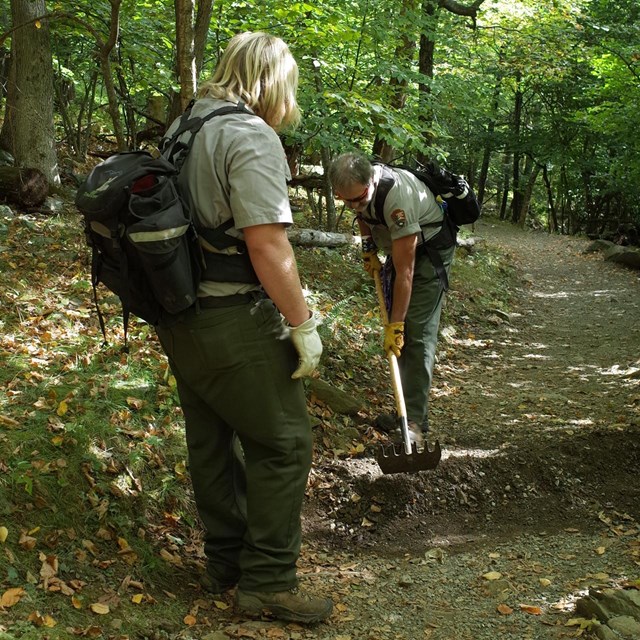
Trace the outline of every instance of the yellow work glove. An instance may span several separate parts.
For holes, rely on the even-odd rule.
[[[320,359],[323,350],[322,343],[317,331],[317,322],[315,316],[312,315],[307,321],[295,327],[290,327],[290,332],[291,338],[299,356],[299,365],[290,378],[294,379],[310,376],[316,367]]]
[[[372,277],[374,277],[374,272],[379,272],[382,268],[382,264],[378,258],[377,251],[373,250],[374,251],[363,251],[362,255],[364,266],[365,271]]]
[[[393,322],[385,325],[384,350],[386,354],[394,353],[396,357],[400,357],[402,349],[404,345],[404,322]]]

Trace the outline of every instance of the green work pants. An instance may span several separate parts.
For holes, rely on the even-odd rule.
[[[243,590],[282,591],[297,585],[296,566],[301,544],[301,509],[311,461],[312,437],[302,382],[290,378],[297,365],[298,357],[290,338],[284,334],[279,314],[270,299],[217,309],[188,310],[177,322],[156,329],[175,377],[185,420],[190,472],[197,508],[205,528],[205,550],[210,577],[220,586],[239,585]],[[236,434],[241,443],[245,461],[233,445]]]
[[[414,422],[419,426],[428,425],[428,403],[435,359],[440,318],[445,295],[441,282],[431,261],[418,247],[409,307],[405,319],[405,343],[398,361],[408,420]],[[449,274],[455,250],[455,245],[439,251],[445,270]]]

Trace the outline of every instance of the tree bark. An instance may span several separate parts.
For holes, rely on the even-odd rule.
[[[518,86],[515,93],[514,111],[513,138],[514,142],[512,184],[513,189],[512,210],[512,222],[517,223],[519,222],[522,194],[521,190],[522,188],[520,180],[520,163],[522,155],[520,148],[521,129],[522,125],[523,95],[519,87],[521,76],[520,71],[516,75]]]
[[[15,85],[10,93],[11,103],[7,102],[7,114],[10,121],[10,150],[18,166],[36,168],[45,175],[49,184],[60,184],[55,146],[53,84],[53,70],[49,28],[48,21],[38,21],[34,19],[46,13],[45,0],[11,0],[11,7],[13,26],[24,25],[13,33],[12,42],[12,57]]]
[[[207,41],[213,6],[213,0],[199,0],[197,4],[195,25],[194,34],[194,49],[196,82],[196,86],[202,72],[203,66],[205,46]]]
[[[355,237],[350,234],[335,233],[329,232],[325,232],[312,229],[300,229],[288,228],[287,233],[290,242],[295,245],[321,247],[334,247],[355,244]]]
[[[176,32],[176,69],[180,90],[179,102],[180,106],[180,112],[184,111],[188,104],[195,95],[196,87],[196,71],[194,47],[194,0],[175,0]]]
[[[22,207],[29,208],[40,205],[48,195],[49,185],[46,175],[40,170],[33,168],[5,167],[0,167],[0,192],[10,201]]]

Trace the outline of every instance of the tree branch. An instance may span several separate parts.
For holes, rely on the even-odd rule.
[[[471,17],[475,20],[477,16],[478,9],[485,0],[475,0],[471,5],[465,5],[455,0],[439,0],[439,5],[443,8],[452,13],[457,15]]]

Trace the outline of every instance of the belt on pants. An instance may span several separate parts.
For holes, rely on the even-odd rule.
[[[257,296],[253,293],[245,293],[243,294],[236,294],[225,296],[210,296],[198,298],[198,304],[200,308],[206,309],[230,307],[248,303],[253,301]]]

